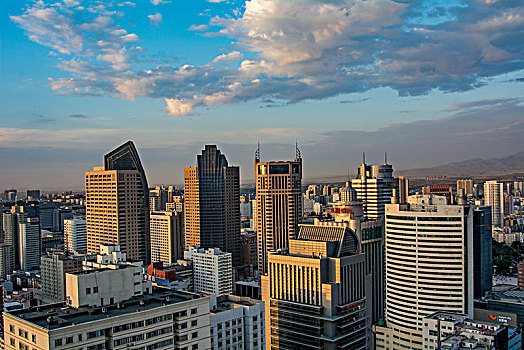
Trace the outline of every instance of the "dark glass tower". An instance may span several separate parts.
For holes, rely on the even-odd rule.
[[[240,265],[240,209],[239,166],[229,166],[225,156],[217,149],[216,145],[206,145],[201,155],[197,155],[196,167],[184,168],[184,190],[186,230],[185,237],[186,249],[190,246],[199,246],[203,248],[219,248],[224,251],[232,253],[234,265]]]

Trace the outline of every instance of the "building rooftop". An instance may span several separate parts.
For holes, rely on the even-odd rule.
[[[135,312],[145,311],[164,306],[201,298],[203,297],[198,294],[180,291],[175,291],[163,288],[154,287],[152,294],[138,296],[124,302],[100,307],[86,307],[74,308],[63,303],[50,304],[7,312],[7,314],[14,316],[48,330],[52,330],[64,327],[95,321],[112,317],[116,317],[126,315]]]

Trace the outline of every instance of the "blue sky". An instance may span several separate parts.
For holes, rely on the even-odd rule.
[[[434,165],[476,157],[499,157],[523,150],[524,7],[521,1],[393,1],[299,0],[201,1],[193,0],[113,2],[68,0],[64,1],[4,1],[0,3],[0,164],[0,187],[81,188],[84,171],[100,163],[105,152],[131,138],[135,141],[152,184],[182,183],[183,167],[193,165],[204,143],[217,143],[232,164],[240,165],[242,180],[252,179],[252,159],[257,141],[261,141],[263,159],[291,159],[296,138],[304,155],[305,179],[344,174],[357,167],[363,150],[370,162],[380,162],[386,150],[396,169]]]

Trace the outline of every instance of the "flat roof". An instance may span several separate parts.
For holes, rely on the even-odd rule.
[[[153,309],[159,307],[201,298],[205,297],[195,293],[180,291],[174,291],[169,289],[157,287],[153,287],[153,293],[151,294],[138,296],[126,301],[101,307],[91,307],[89,306],[76,308],[69,306],[64,302],[60,303],[43,305],[19,310],[8,311],[7,314],[18,318],[48,330],[53,330],[65,327],[124,315]]]

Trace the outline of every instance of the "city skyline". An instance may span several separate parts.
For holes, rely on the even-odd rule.
[[[108,3],[67,0],[60,2],[2,2],[0,66],[0,163],[10,165],[0,171],[1,187],[29,187],[37,182],[41,188],[81,187],[82,173],[98,162],[98,156],[130,139],[136,143],[151,183],[182,183],[182,168],[192,164],[194,152],[206,144],[216,144],[229,155],[230,163],[241,167],[241,181],[252,180],[251,158],[260,140],[264,159],[289,159],[296,138],[304,155],[304,179],[321,177],[327,167],[334,176],[357,168],[364,150],[370,163],[380,163],[386,150],[395,169],[423,167],[474,158],[501,157],[516,153],[524,129],[522,95],[524,49],[518,44],[524,32],[524,5],[514,1],[425,1],[405,3],[390,1],[342,1],[338,2],[258,0],[248,1],[156,1]]]

